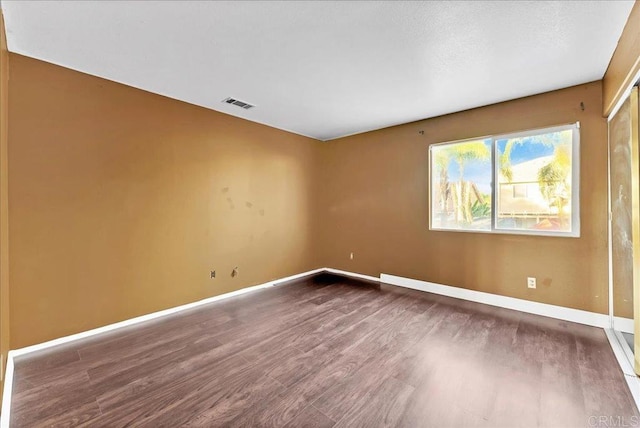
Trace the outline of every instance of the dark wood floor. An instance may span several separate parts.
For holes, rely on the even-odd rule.
[[[639,416],[603,330],[390,286],[361,283],[326,275],[237,297],[151,322],[16,362],[11,415],[12,427],[71,426],[112,427],[128,426],[147,427],[210,426],[363,427],[393,426],[414,427],[547,427],[594,426],[592,416],[614,416],[616,421],[631,421]]]

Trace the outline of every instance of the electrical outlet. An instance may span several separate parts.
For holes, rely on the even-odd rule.
[[[353,260],[354,258],[354,254],[352,251],[350,254],[350,260]]]
[[[527,280],[527,284],[528,288],[535,289],[536,287],[536,278],[534,277],[528,277]]]
[[[213,269],[210,273],[210,277],[213,278],[217,277],[216,276],[216,271],[214,270]]]

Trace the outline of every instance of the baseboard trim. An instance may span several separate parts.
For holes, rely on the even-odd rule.
[[[0,428],[9,428],[14,368],[14,359],[30,353],[42,351],[49,348],[65,344],[172,314],[254,291],[285,284],[294,280],[326,272],[347,277],[408,288],[499,307],[540,315],[602,328],[606,331],[611,327],[609,315],[601,314],[482,292],[423,281],[382,273],[379,278],[367,275],[331,268],[319,268],[313,270],[242,289],[179,306],[133,318],[105,326],[8,352],[0,419]],[[640,401],[640,382],[637,377],[628,375],[623,368],[626,380],[636,400],[636,406]],[[614,325],[616,320],[622,331],[626,331],[634,321],[623,318],[614,317]],[[612,338],[617,344],[617,338]],[[623,354],[622,359],[627,360]]]
[[[629,364],[628,367],[623,367],[623,371],[626,375],[630,375],[635,376],[635,372],[634,368],[635,364],[635,359],[632,350],[622,333],[619,331],[614,330],[613,332]]]
[[[380,278],[362,274],[342,270],[330,268],[324,268],[325,272],[343,276],[355,278],[373,282],[380,282]]]
[[[380,274],[380,281],[384,283],[446,296],[475,302],[519,311],[602,328],[610,328],[610,319],[609,315],[553,305],[504,296],[434,283],[387,274]]]
[[[621,332],[634,334],[634,320],[629,318],[617,317],[613,316],[613,329]]]
[[[284,283],[323,272],[324,268],[317,269],[298,274],[261,284],[244,288],[231,292],[207,298],[194,302],[174,307],[129,319],[97,328],[34,345],[18,349],[13,351],[14,358],[24,355],[60,345],[65,344],[115,330],[162,317],[215,302],[244,294],[255,291],[284,284]]]
[[[379,278],[367,275],[331,268],[320,268],[248,287],[231,292],[159,311],[45,342],[11,351],[14,358],[72,342],[176,313],[247,293],[287,283],[295,280],[325,272],[352,278],[375,282],[382,282],[388,284],[481,303],[559,319],[604,328],[610,328],[609,316],[607,315],[547,304],[445,285],[386,274],[381,274]],[[625,332],[633,332],[633,320],[615,317],[614,322],[618,330]]]
[[[256,285],[182,305],[155,312],[97,328],[34,345],[14,350],[8,352],[0,420],[0,428],[9,428],[11,399],[14,365],[14,359],[31,353],[66,344],[148,321],[222,300],[263,289],[286,284],[291,281],[326,272],[327,268],[319,268],[313,270]]]
[[[9,428],[10,422],[10,414],[11,398],[13,386],[14,368],[13,351],[9,351],[7,357],[6,367],[5,371],[3,393],[0,417],[0,428]]]
[[[633,360],[628,358],[630,357],[625,350],[622,342],[625,338],[622,338],[613,330],[609,328],[605,328],[604,330],[615,356],[622,371],[624,375],[629,375],[633,376],[635,375],[633,367]]]
[[[624,374],[624,377],[627,384],[632,395],[635,404],[638,410],[640,410],[640,379],[635,375],[630,375]]]
[[[620,333],[616,332],[609,328],[605,328],[604,330],[608,340],[620,367],[623,373],[624,378],[631,393],[636,406],[640,411],[640,380],[634,371],[632,364],[632,360],[629,360],[628,352],[625,349],[624,338],[620,337]]]

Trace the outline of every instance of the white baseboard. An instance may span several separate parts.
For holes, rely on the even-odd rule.
[[[624,374],[624,377],[632,395],[634,401],[638,410],[640,410],[640,379],[635,375],[630,375]]]
[[[380,282],[432,293],[485,304],[519,311],[568,321],[603,328],[610,328],[610,319],[609,315],[596,313],[526,300],[477,291],[418,280],[386,274],[380,274]]]
[[[617,331],[611,330],[611,317],[607,315],[514,298],[422,281],[381,273],[380,282],[437,294],[520,311],[578,323],[603,328],[605,332],[622,372],[625,380],[634,400],[636,406],[640,411],[640,378],[635,374],[633,356],[624,338],[620,332],[628,332],[633,333],[633,320],[619,317],[613,317],[613,324]]]
[[[6,369],[4,378],[4,382],[2,402],[0,414],[0,428],[9,428],[10,420],[10,414],[11,398],[13,385],[14,363],[12,352],[14,351],[9,351],[7,356]]]
[[[623,368],[623,372],[628,375],[635,375],[635,368],[634,370],[635,363],[635,359],[632,348],[627,342],[625,338],[621,332],[614,330],[613,333],[617,340],[629,364],[628,368],[620,366]]]
[[[634,320],[632,319],[620,317],[613,317],[613,329],[621,332],[634,334]]]
[[[288,282],[327,271],[325,267],[274,280],[266,283],[248,287],[242,289],[182,305],[140,316],[86,331],[15,350],[8,352],[0,420],[0,428],[9,428],[10,414],[11,396],[13,379],[14,359],[24,355],[87,338],[162,317],[211,303],[247,293],[275,286],[282,285]]]
[[[330,268],[324,268],[325,272],[330,273],[332,273],[338,275],[346,276],[359,279],[376,282],[380,282],[380,278],[362,274],[336,269]]]
[[[331,268],[320,268],[275,280],[179,306],[133,318],[112,324],[38,344],[11,351],[11,355],[15,358],[24,355],[118,329],[154,319],[247,293],[283,284],[294,280],[324,272],[370,281],[384,283],[452,297],[521,311],[604,328],[610,327],[608,315],[601,314],[492,294],[386,274],[381,274],[379,278],[367,275]],[[616,317],[620,331],[632,331],[632,320]]]
[[[628,358],[629,356],[624,350],[622,341],[625,340],[616,335],[615,331],[609,328],[605,328],[604,330],[615,356],[622,370],[623,374],[628,375],[635,375],[633,367],[633,360]]]
[[[257,285],[248,287],[231,292],[207,298],[194,302],[151,313],[112,324],[56,339],[42,343],[18,349],[13,351],[13,358],[52,347],[68,343],[140,323],[197,307],[251,292],[279,285],[297,279],[323,272],[324,268],[317,269],[298,274]]]
[[[606,327],[605,333],[623,374],[625,381],[627,384],[637,407],[640,411],[640,379],[636,375],[633,368],[633,357],[626,348],[626,344],[623,337],[621,337],[620,333]]]
[[[313,270],[242,289],[134,318],[87,331],[16,350],[9,351],[7,359],[3,396],[0,419],[0,428],[9,428],[11,399],[14,367],[14,358],[56,346],[72,342],[165,316],[196,307],[254,291],[280,285],[301,278],[325,272],[370,281],[383,283],[481,303],[559,319],[607,329],[610,327],[610,317],[606,315],[487,293],[391,275],[381,274],[379,278],[367,275],[331,268],[321,268]],[[622,331],[628,330],[631,321],[631,332],[633,331],[632,320],[615,317]],[[633,383],[629,375],[624,374],[629,384],[633,386],[632,392],[640,398],[640,381]]]

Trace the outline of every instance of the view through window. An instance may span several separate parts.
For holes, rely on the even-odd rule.
[[[430,151],[431,216],[430,221],[431,229],[568,236],[579,236],[578,174],[579,170],[579,124],[570,125],[478,139],[432,145]]]

